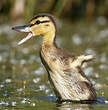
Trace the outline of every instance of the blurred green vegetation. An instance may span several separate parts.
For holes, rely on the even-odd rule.
[[[0,0],[0,22],[4,21],[4,19],[6,20],[13,19],[15,20],[24,17],[26,17],[27,21],[31,17],[38,13],[50,13],[56,16],[61,17],[59,16],[66,17],[70,17],[74,19],[84,18],[91,21],[97,16],[103,16],[107,17],[108,15],[107,11],[108,9],[108,0]]]

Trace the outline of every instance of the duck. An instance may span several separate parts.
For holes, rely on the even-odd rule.
[[[41,61],[44,66],[45,67],[48,74],[48,78],[56,95],[57,96],[59,101],[93,101],[97,100],[96,90],[94,88],[90,80],[85,74],[83,70],[89,62],[93,60],[95,57],[94,55],[86,54],[82,54],[78,56],[73,55],[73,54],[68,52],[63,49],[58,47],[56,43],[56,33],[57,31],[55,19],[52,15],[48,14],[39,14],[34,17],[31,20],[27,25],[19,26],[12,27],[12,31],[13,30],[21,32],[27,32],[28,34],[27,36],[20,41],[19,40],[18,45],[21,45],[27,41],[32,38],[37,38],[35,37],[41,36],[43,40],[42,43],[40,50],[40,55]]]

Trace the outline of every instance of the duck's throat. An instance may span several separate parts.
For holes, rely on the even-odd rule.
[[[51,31],[47,33],[43,36],[43,44],[41,45],[50,45],[54,43],[55,41],[55,32]]]

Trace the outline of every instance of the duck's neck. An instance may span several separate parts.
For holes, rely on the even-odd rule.
[[[51,31],[47,33],[43,36],[43,41],[42,46],[49,45],[54,45],[55,43],[55,39],[56,33],[54,29],[53,31]]]

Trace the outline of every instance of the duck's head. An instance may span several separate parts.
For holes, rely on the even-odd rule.
[[[42,14],[38,15],[33,18],[32,19],[28,25],[18,26],[11,28],[14,30],[21,32],[28,32],[29,34],[17,44],[20,45],[22,44],[34,36],[38,36],[41,35],[45,38],[43,39],[51,42],[54,40],[56,29],[56,25],[54,20],[52,16],[50,15],[45,14]]]

